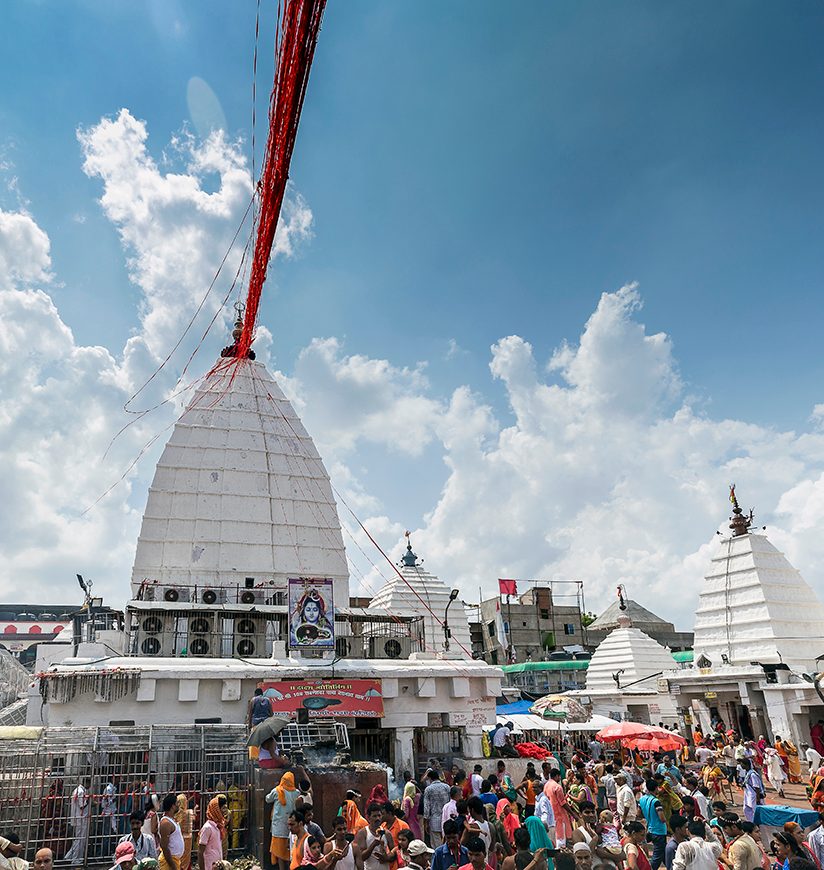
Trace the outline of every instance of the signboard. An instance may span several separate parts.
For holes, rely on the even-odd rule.
[[[649,706],[649,710],[650,714],[660,715],[661,711],[659,704],[650,703]]]
[[[704,693],[704,698],[707,700],[713,700],[717,699],[718,696],[716,692],[712,691],[708,691]]]
[[[492,700],[486,705],[469,705],[463,709],[452,711],[448,714],[450,727],[473,726],[486,726],[491,724],[495,724],[496,718],[494,700]]]
[[[308,710],[311,716],[331,718],[354,717],[383,717],[384,711],[381,681],[368,679],[334,680],[291,680],[264,682],[260,684],[265,696],[270,699],[274,715],[293,715],[299,710]]]
[[[333,580],[312,578],[290,578],[288,582],[289,632],[289,645],[292,649],[335,650]]]

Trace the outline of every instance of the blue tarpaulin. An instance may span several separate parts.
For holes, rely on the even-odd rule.
[[[810,808],[800,808],[783,805],[761,804],[755,807],[754,823],[770,827],[781,828],[786,822],[791,821],[798,823],[802,828],[806,828],[818,821],[818,813]]]
[[[525,700],[520,701],[508,704],[497,705],[496,710],[498,716],[501,717],[509,715],[522,714],[529,713],[530,708],[534,702]]]

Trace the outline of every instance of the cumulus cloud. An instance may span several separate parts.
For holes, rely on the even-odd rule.
[[[505,426],[483,399],[463,387],[447,398],[432,398],[426,380],[383,361],[345,355],[336,341],[315,342],[304,352],[312,364],[298,364],[292,384],[329,457],[347,456],[366,443],[414,455],[422,442],[439,445],[445,465],[445,481],[439,497],[415,533],[416,550],[426,555],[428,567],[471,596],[479,586],[493,594],[497,576],[584,581],[588,606],[598,611],[611,601],[616,584],[625,583],[632,597],[689,627],[702,577],[716,543],[715,531],[726,517],[726,485],[737,480],[742,497],[757,505],[771,537],[819,589],[824,550],[815,531],[824,516],[824,437],[818,433],[778,432],[743,420],[715,420],[695,409],[686,398],[670,340],[663,333],[649,334],[640,320],[641,296],[634,284],[603,295],[576,342],[540,350],[550,361],[543,365],[532,346],[520,336],[503,337],[491,347],[490,374],[504,385],[515,422]],[[399,529],[406,518],[378,513],[371,504],[370,528]],[[366,586],[380,585],[382,572],[366,565]],[[342,413],[320,410],[332,391]],[[398,437],[404,425],[414,425],[414,438]],[[402,542],[397,539],[382,538],[396,553]],[[415,401],[418,414],[406,414]]]
[[[160,162],[150,154],[146,124],[125,111],[78,133],[85,173],[102,183],[101,207],[120,235],[130,277],[141,293],[134,334],[120,350],[78,344],[47,291],[51,278],[50,239],[27,211],[0,211],[0,437],[0,550],[4,555],[0,576],[0,594],[6,599],[75,601],[75,571],[97,580],[97,589],[119,604],[125,599],[142,509],[157,454],[176,412],[171,405],[130,427],[102,460],[112,437],[125,420],[122,406],[134,390],[152,373],[177,340],[205,292],[243,216],[253,187],[240,147],[217,131],[201,142],[185,134],[176,138]],[[303,199],[291,197],[276,239],[276,253],[291,254],[311,230],[311,211]],[[184,360],[224,295],[238,264],[239,251],[227,259],[223,281],[204,305],[199,323],[179,352]],[[159,434],[157,445],[93,511],[83,513],[128,467],[144,446]],[[154,397],[167,395],[175,387],[181,361],[176,360],[157,377]],[[219,326],[196,366],[199,374],[209,365],[227,332]]]
[[[431,569],[472,598],[479,586],[492,594],[497,576],[584,580],[589,608],[600,610],[620,582],[646,606],[689,626],[700,582],[726,511],[726,485],[735,480],[742,500],[757,507],[772,539],[821,592],[824,540],[817,531],[824,516],[824,405],[812,401],[809,432],[777,431],[751,421],[712,418],[690,402],[669,336],[644,328],[639,288],[629,285],[604,294],[579,334],[557,347],[535,347],[519,335],[503,336],[490,347],[490,379],[480,394],[463,385],[446,396],[432,389],[425,362],[407,368],[348,349],[335,337],[315,338],[279,378],[316,439],[338,489],[386,550],[397,555],[404,529],[413,526],[415,545]],[[150,145],[147,126],[125,110],[79,133],[84,171],[100,185],[100,207],[120,236],[130,278],[141,293],[134,333],[121,349],[79,345],[48,293],[52,276],[48,237],[26,210],[0,211],[0,482],[0,546],[4,555],[0,595],[73,599],[75,570],[96,578],[100,590],[119,603],[125,597],[140,517],[157,453],[176,412],[170,407],[126,430],[104,462],[100,459],[123,418],[122,405],[172,348],[205,292],[250,200],[252,186],[240,147],[218,130],[202,141],[181,133],[162,154]],[[440,489],[423,517],[405,513],[403,489],[387,504],[371,492],[362,468],[384,453],[413,474],[439,454]],[[347,542],[354,582],[374,590],[391,572],[344,509],[342,519],[353,533]],[[291,255],[312,233],[312,209],[292,193],[276,239],[276,254]],[[157,380],[156,395],[168,395],[203,323],[212,317],[239,262],[237,252],[228,258],[222,290],[208,299],[191,338]],[[159,433],[158,445],[95,510],[80,512],[120,475],[144,444]],[[191,370],[203,373],[226,332],[220,328]],[[484,397],[502,384],[509,407],[503,415]],[[265,358],[271,337],[261,328],[257,346]]]

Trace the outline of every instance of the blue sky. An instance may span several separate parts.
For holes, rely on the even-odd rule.
[[[430,395],[447,396],[462,384],[481,394],[504,427],[514,419],[508,390],[489,375],[490,345],[512,333],[531,343],[539,372],[550,384],[561,377],[542,368],[562,341],[576,342],[602,293],[638,281],[647,333],[668,333],[685,395],[714,420],[728,417],[776,430],[806,430],[814,404],[824,401],[820,349],[824,114],[823,3],[746,2],[449,3],[329,0],[292,165],[292,182],[312,210],[314,235],[293,258],[277,261],[267,286],[260,320],[274,333],[273,365],[291,374],[299,353],[315,337],[337,336],[345,351],[408,368],[425,361]],[[0,56],[0,155],[16,185],[0,194],[1,208],[26,207],[49,237],[55,283],[48,291],[79,344],[119,348],[136,327],[141,292],[129,279],[118,231],[100,208],[101,181],[84,173],[77,132],[124,108],[147,125],[149,151],[156,159],[184,124],[199,132],[186,100],[190,79],[202,78],[217,95],[230,135],[249,153],[254,2],[12,1],[5,9],[6,44]],[[432,510],[444,481],[443,448],[435,439],[416,457],[368,445],[347,460],[395,521],[407,525]],[[258,151],[272,70],[273,3],[263,0],[258,87]]]

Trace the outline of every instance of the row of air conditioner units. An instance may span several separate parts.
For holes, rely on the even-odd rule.
[[[164,584],[147,584],[138,596],[145,601],[173,603],[200,603],[208,605],[222,605],[232,603],[240,603],[248,605],[280,605],[286,603],[286,594],[283,590],[275,591],[270,587],[248,588],[213,586],[196,587]]]
[[[335,641],[336,653],[340,658],[401,659],[407,659],[414,650],[412,639],[408,637],[394,637],[378,636],[368,637],[360,636],[356,637],[338,636]]]
[[[154,657],[174,657],[185,653],[190,657],[216,657],[229,656],[243,658],[267,656],[266,639],[268,621],[266,617],[253,614],[239,615],[231,619],[231,630],[223,630],[224,616],[203,611],[179,618],[169,614],[147,614],[140,618],[137,634],[136,651],[138,655]]]

